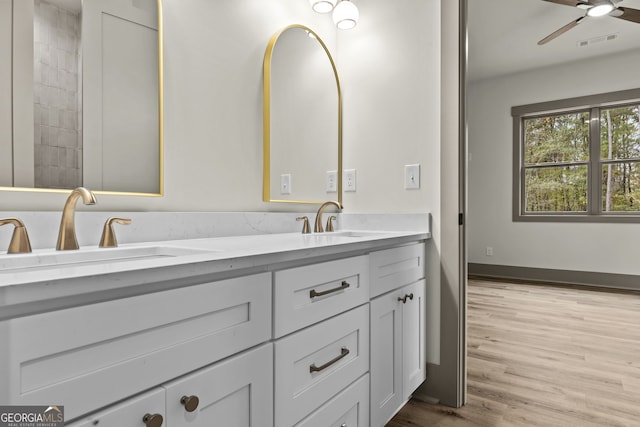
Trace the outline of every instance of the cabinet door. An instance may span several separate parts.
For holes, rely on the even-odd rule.
[[[164,389],[160,388],[156,388],[151,391],[129,399],[121,403],[112,406],[104,410],[87,417],[66,425],[69,427],[145,427],[145,425],[156,427],[168,425],[163,418],[164,414],[165,394]]]
[[[209,427],[213,426],[236,427],[273,427],[273,347],[271,343],[259,347],[228,359],[167,384],[166,387],[167,425],[173,427],[187,426],[192,427]]]
[[[403,303],[397,299],[403,295],[402,289],[382,295],[371,301],[371,365],[370,369],[371,389],[371,426],[376,427],[383,426],[403,404],[402,373],[402,324],[403,320],[402,313]]]
[[[408,400],[410,396],[415,390],[426,378],[425,345],[425,306],[425,279],[411,285],[405,286],[401,290],[406,297],[406,303],[402,304],[402,336],[403,348],[402,352],[403,368],[403,401]]]

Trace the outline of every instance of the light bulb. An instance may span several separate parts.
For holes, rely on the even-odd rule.
[[[609,1],[602,1],[587,10],[587,14],[592,17],[598,17],[606,15],[610,13],[614,8],[613,4]]]
[[[327,13],[331,12],[334,8],[336,4],[337,0],[309,0],[310,5],[315,12],[322,13]]]
[[[337,28],[345,30],[354,28],[358,21],[359,16],[359,12],[357,8],[351,1],[347,0],[341,0],[334,8],[332,17],[335,24]]]

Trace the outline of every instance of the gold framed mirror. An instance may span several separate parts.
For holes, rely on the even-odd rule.
[[[304,25],[294,24],[281,29],[273,35],[267,46],[264,58],[263,71],[263,202],[306,203],[318,204],[330,199],[342,200],[342,108],[341,90],[336,65],[326,45],[314,31]]]
[[[0,142],[0,190],[26,192],[66,192],[75,187],[84,186],[97,193],[127,195],[162,196],[164,190],[163,163],[163,57],[162,1],[155,0],[0,0],[0,56],[2,60],[0,70]]]

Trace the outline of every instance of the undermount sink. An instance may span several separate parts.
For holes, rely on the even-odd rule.
[[[328,232],[324,235],[331,236],[341,237],[358,238],[364,238],[375,237],[380,236],[387,233],[380,232],[370,231],[338,231],[334,232]]]
[[[144,247],[127,247],[92,249],[75,251],[62,251],[0,256],[0,272],[9,272],[32,271],[63,267],[69,267],[142,260],[184,256],[204,253],[213,251],[166,246],[148,246]]]

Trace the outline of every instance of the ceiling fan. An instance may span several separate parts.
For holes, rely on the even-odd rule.
[[[619,7],[618,3],[624,0],[542,0],[548,2],[575,7],[586,11],[584,15],[560,28],[539,41],[537,45],[542,45],[547,43],[578,25],[587,17],[594,17],[609,16],[640,24],[640,10],[629,8]]]

